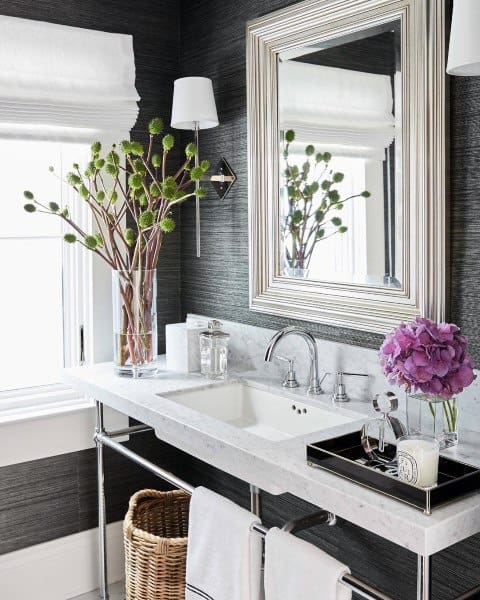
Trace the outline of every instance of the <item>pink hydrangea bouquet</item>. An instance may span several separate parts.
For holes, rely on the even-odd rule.
[[[389,383],[405,387],[408,392],[415,391],[438,396],[447,400],[458,394],[473,382],[476,377],[473,371],[474,365],[472,359],[468,353],[468,342],[466,337],[461,334],[459,329],[455,324],[442,323],[438,324],[429,319],[417,317],[413,322],[407,324],[403,323],[395,330],[387,335],[380,349],[381,365]]]

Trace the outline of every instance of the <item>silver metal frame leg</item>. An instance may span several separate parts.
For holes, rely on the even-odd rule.
[[[110,600],[108,583],[107,562],[106,529],[106,511],[104,481],[104,448],[101,442],[95,438],[97,462],[97,491],[98,513],[98,541],[99,563],[99,591],[101,600]],[[104,427],[103,404],[96,400],[96,422],[95,431],[96,435],[104,433]]]
[[[432,572],[431,571],[432,561],[431,556],[426,556],[418,555],[417,568],[417,600],[431,600],[432,596],[431,587]]]
[[[261,493],[259,488],[253,485],[250,485],[250,511],[255,515],[261,518]]]

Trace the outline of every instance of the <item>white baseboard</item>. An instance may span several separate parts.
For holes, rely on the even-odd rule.
[[[98,568],[97,529],[93,529],[6,554],[0,556],[0,599],[5,600],[65,600],[98,588]],[[124,562],[122,522],[115,522],[107,526],[108,576],[110,583],[124,579]]]

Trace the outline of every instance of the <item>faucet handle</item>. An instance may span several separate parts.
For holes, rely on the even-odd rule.
[[[296,378],[296,374],[294,368],[294,359],[289,358],[277,355],[275,358],[279,361],[288,363],[288,371],[284,379],[283,383],[283,387],[290,388],[295,388],[300,386]]]
[[[338,371],[336,374],[336,378],[332,400],[334,402],[347,402],[351,399],[348,397],[343,379],[344,376],[348,376],[369,377],[369,374],[358,373],[354,373]]]

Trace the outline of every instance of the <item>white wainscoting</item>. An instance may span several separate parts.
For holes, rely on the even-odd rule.
[[[97,528],[82,532],[0,556],[0,599],[5,600],[64,600],[75,597],[98,588]],[[108,525],[107,531],[109,582],[115,582],[124,579],[124,561],[122,523],[116,522]]]

